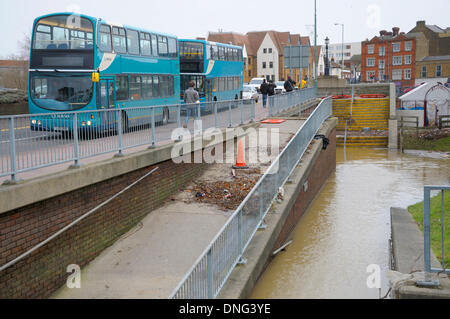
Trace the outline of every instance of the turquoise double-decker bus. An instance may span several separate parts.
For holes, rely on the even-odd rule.
[[[179,104],[180,90],[180,76],[178,46],[178,41],[176,36],[113,23],[97,18],[71,13],[57,13],[39,17],[34,21],[30,56],[29,75],[29,114],[38,114],[81,111],[116,110],[122,110],[111,114],[121,114],[122,123],[125,128],[131,127],[142,121],[142,112],[134,111],[133,107],[152,106],[162,106],[155,109],[155,118],[162,123],[168,122],[170,114],[169,105]],[[117,125],[117,117],[105,116],[100,112],[93,112],[87,120],[80,121],[78,127],[98,131],[115,129]],[[52,121],[41,121],[36,117],[31,122],[31,130],[70,131],[73,126],[68,115],[64,127],[55,127]]]
[[[203,40],[197,40],[179,39],[180,63],[181,93],[182,101],[184,92],[189,86],[189,82],[194,81],[196,84],[196,89],[199,93],[201,102],[233,100],[242,99],[243,87],[243,73],[244,71],[243,52],[241,47],[232,45],[211,42]]]

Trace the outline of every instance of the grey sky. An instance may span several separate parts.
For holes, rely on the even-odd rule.
[[[314,24],[314,0],[296,0],[292,1],[274,0],[245,1],[241,0],[167,0],[163,1],[121,0],[40,0],[36,1],[26,0],[0,0],[0,27],[1,33],[0,58],[18,51],[17,41],[31,29],[34,18],[40,15],[56,12],[64,12],[74,8],[80,8],[80,12],[107,20],[153,30],[174,34],[181,38],[205,37],[208,31],[232,31],[242,33],[259,30],[288,31],[308,36],[314,30],[306,25]],[[450,0],[435,0],[429,1],[413,0],[317,0],[318,10],[318,44],[322,44],[327,35],[333,43],[341,43],[341,26],[334,26],[334,22],[345,23],[345,42],[358,42],[377,35],[379,30],[384,29],[390,31],[393,26],[398,26],[403,31],[407,32],[414,27],[417,20],[426,20],[427,24],[435,24],[444,28],[450,26]]]

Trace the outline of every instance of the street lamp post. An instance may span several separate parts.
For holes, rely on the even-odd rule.
[[[342,73],[341,71],[342,75],[343,77],[344,65],[345,67],[344,60],[344,24],[339,23],[335,23],[336,27],[337,25],[341,25],[342,29]]]
[[[328,48],[330,40],[327,36],[325,40],[326,48],[325,65],[325,76],[329,76],[330,74],[330,66],[328,56]]]

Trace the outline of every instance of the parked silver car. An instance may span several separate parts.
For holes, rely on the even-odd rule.
[[[254,99],[258,104],[259,99],[259,95],[255,87],[253,86],[248,85],[244,85],[243,90],[243,99],[245,100],[249,100]]]

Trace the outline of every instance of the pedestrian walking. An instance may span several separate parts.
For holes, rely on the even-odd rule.
[[[260,91],[263,97],[263,107],[266,108],[267,103],[267,99],[268,95],[269,87],[266,81],[266,79],[264,79],[263,82],[260,87]]]
[[[268,96],[271,97],[269,96],[274,96],[275,94],[275,90],[276,86],[274,82],[271,80],[268,85]]]
[[[292,80],[291,76],[288,76],[288,80],[285,82],[284,87],[287,93],[288,92],[292,92],[294,90],[296,83],[296,82]]]
[[[196,82],[192,81],[189,84],[190,87],[185,91],[184,95],[184,99],[186,106],[186,116],[184,128],[185,127],[186,129],[189,122],[190,117],[192,116],[195,121],[195,113],[198,106],[196,104],[200,103],[199,98],[199,94],[195,89]]]

